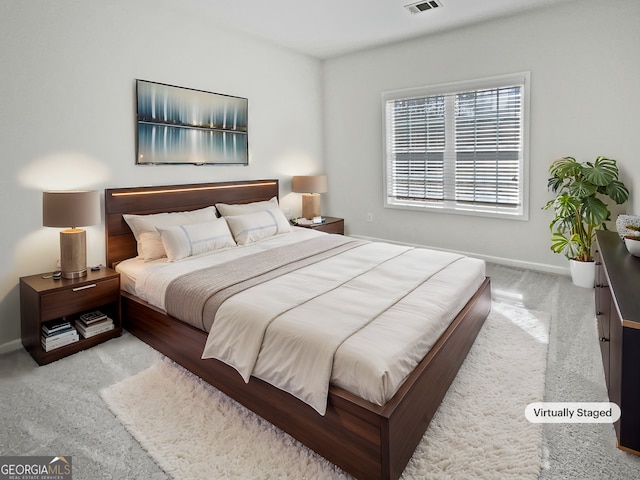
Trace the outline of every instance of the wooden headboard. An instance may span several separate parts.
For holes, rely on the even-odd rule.
[[[140,187],[105,189],[105,216],[106,258],[107,266],[112,267],[119,262],[137,255],[136,241],[129,227],[123,219],[122,214],[146,214],[194,210],[220,203],[228,203],[237,204],[268,200],[279,195],[278,179],[266,180],[244,181],[192,184]]]

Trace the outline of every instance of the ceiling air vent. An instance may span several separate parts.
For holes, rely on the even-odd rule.
[[[435,9],[443,6],[441,0],[423,0],[423,1],[408,5],[405,6],[406,9],[413,14],[415,14]]]

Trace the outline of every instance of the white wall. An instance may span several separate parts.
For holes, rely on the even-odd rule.
[[[585,0],[539,11],[329,60],[325,64],[325,155],[330,184],[327,214],[345,217],[346,233],[465,252],[500,262],[562,273],[566,268],[566,259],[550,251],[549,230],[551,212],[540,210],[551,197],[547,189],[547,170],[550,162],[559,157],[570,155],[583,162],[602,155],[617,159],[633,198],[625,205],[626,212],[640,214],[640,195],[634,193],[640,186],[639,134],[640,90],[637,83],[640,76],[640,3],[636,0],[616,0],[605,2]],[[382,91],[493,76],[522,71],[531,71],[530,172],[528,178],[530,193],[529,222],[457,215],[385,209],[383,205],[382,113],[381,96]],[[365,222],[368,211],[373,214],[373,223]]]
[[[58,230],[41,227],[41,192],[46,189],[85,188],[102,190],[107,187],[263,178],[280,178],[282,197],[290,192],[290,175],[322,172],[322,62],[228,32],[197,10],[188,10],[188,3],[169,0],[113,0],[102,2],[79,0],[0,1],[0,208],[2,223],[0,242],[0,347],[20,337],[18,277],[53,270],[58,256]],[[134,166],[134,79],[138,78],[249,98],[249,167]],[[104,230],[102,225],[87,228],[89,264],[104,263]]]

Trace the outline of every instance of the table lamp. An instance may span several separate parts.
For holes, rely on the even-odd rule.
[[[100,222],[100,204],[98,191],[79,190],[75,191],[43,191],[43,226],[65,228],[60,233],[60,260],[61,276],[68,279],[79,278],[87,275],[86,261],[87,257],[86,250],[86,231],[77,227],[93,225]]]
[[[293,176],[292,185],[292,191],[296,193],[303,193],[302,198],[302,217],[309,219],[320,216],[320,193],[326,193],[328,190],[328,185],[327,176]]]

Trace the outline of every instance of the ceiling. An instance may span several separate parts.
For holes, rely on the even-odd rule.
[[[425,3],[409,0],[192,0],[200,15],[210,15],[213,20],[231,28],[305,54],[324,59],[364,49],[485,21],[541,8],[551,8],[555,5],[573,0],[436,0],[443,6],[416,14],[411,13],[403,6],[415,3]]]

